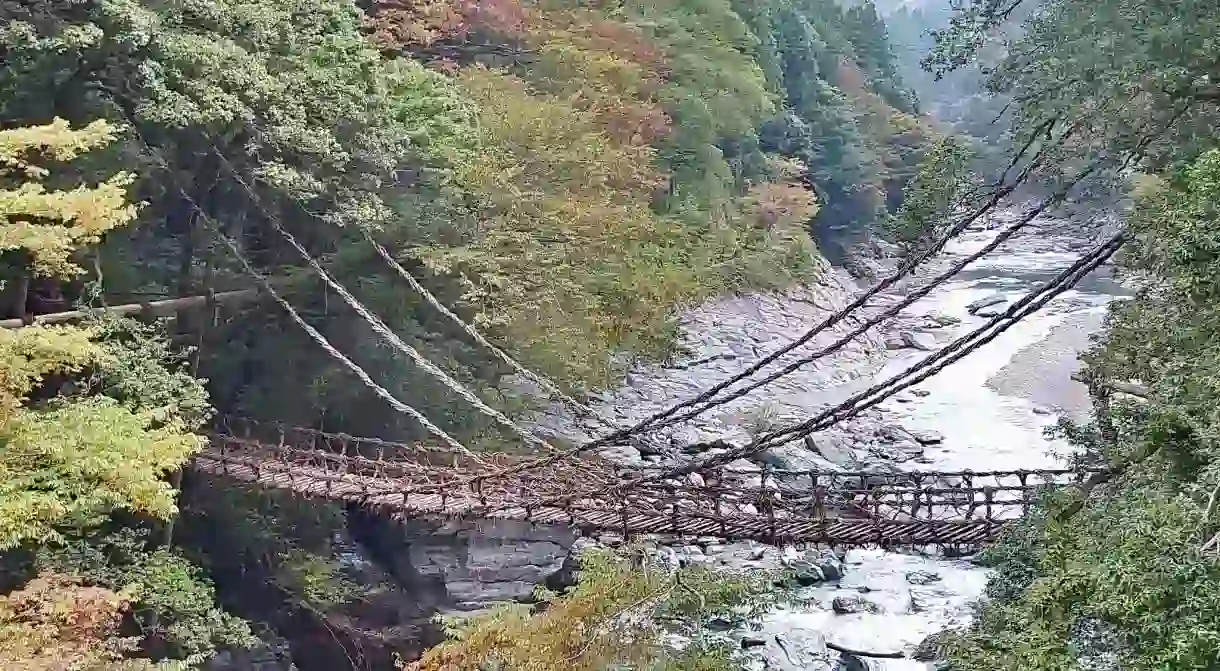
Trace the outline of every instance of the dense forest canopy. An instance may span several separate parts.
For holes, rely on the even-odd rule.
[[[251,646],[253,628],[218,604],[273,628],[295,618],[316,621],[355,596],[331,558],[345,511],[174,474],[198,449],[215,412],[400,439],[427,439],[420,423],[379,400],[349,369],[363,367],[390,398],[404,399],[458,439],[479,448],[523,448],[399,353],[412,346],[500,410],[514,412],[526,401],[504,392],[505,364],[474,345],[403,280],[406,272],[520,360],[576,394],[614,384],[634,360],[668,356],[679,311],[709,297],[810,281],[886,226],[937,137],[902,80],[883,21],[871,4],[843,7],[829,0],[691,0],[578,2],[565,0],[222,0],[67,2],[0,2],[0,279],[6,318],[183,296],[235,296],[156,325],[113,318],[0,331],[5,363],[0,407],[0,556],[5,595],[0,602],[0,662],[7,668],[179,668],[196,666],[220,649]],[[248,300],[257,274],[286,299],[313,335],[269,301]],[[404,343],[390,348],[350,307],[366,304]],[[319,270],[353,293],[338,297]]]

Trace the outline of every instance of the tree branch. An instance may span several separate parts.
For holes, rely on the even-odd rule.
[[[77,310],[41,315],[29,321],[20,318],[0,320],[0,328],[9,329],[18,329],[26,326],[58,324],[76,321],[97,314],[131,315],[136,314],[147,314],[155,316],[172,316],[179,310],[207,305],[213,303],[243,302],[256,299],[261,292],[255,288],[207,295],[202,295],[140,303],[135,303],[91,309]]]

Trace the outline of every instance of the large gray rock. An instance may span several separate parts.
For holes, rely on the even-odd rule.
[[[832,599],[832,609],[835,613],[842,614],[869,613],[875,612],[879,609],[876,605],[859,596],[851,595],[847,596],[837,596]]]
[[[543,584],[551,575],[563,570],[565,560],[576,539],[576,532],[561,525],[531,525],[522,521],[503,520],[449,521],[444,523],[412,520],[404,523],[406,533],[400,555],[418,584],[429,584],[440,591],[438,609],[443,610],[476,610],[495,603],[529,598],[537,585]]]
[[[900,425],[892,424],[886,424],[877,428],[876,435],[881,439],[890,443],[897,443],[912,442],[916,440],[912,433],[908,431]]]
[[[928,315],[928,320],[942,327],[955,325],[961,323],[961,319],[953,316],[940,313],[933,313]]]
[[[817,434],[805,437],[804,442],[807,449],[815,453],[826,461],[838,467],[846,469],[853,469],[859,466],[859,461],[857,453],[850,440],[844,437],[830,434]]]
[[[645,464],[641,451],[635,447],[624,445],[619,446],[608,446],[598,450],[598,454],[604,459],[612,463],[623,466],[637,467]]]
[[[775,468],[785,470],[796,470],[803,471],[807,470],[830,471],[838,470],[834,465],[818,453],[807,448],[804,443],[798,443],[794,442],[778,446],[761,452],[758,456],[758,460]]]
[[[992,306],[1008,302],[1007,299],[1003,294],[997,293],[977,300],[967,305],[967,311],[971,314],[977,314],[979,310]]]
[[[932,430],[912,430],[908,432],[922,445],[937,445],[943,443],[944,437],[940,432]]]
[[[904,343],[909,347],[923,351],[932,351],[937,349],[938,345],[935,337],[928,333],[916,331],[904,331],[900,335]]]
[[[827,649],[823,635],[819,632],[800,627],[777,617],[765,619],[761,632],[750,633],[750,637],[765,644],[753,647],[748,652],[749,656],[763,661],[763,667],[769,671],[834,671],[837,666],[838,654]]]

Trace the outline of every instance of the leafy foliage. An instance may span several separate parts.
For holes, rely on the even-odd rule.
[[[75,575],[93,585],[117,591],[128,590],[131,594],[129,618],[137,623],[141,636],[133,640],[141,650],[154,657],[184,660],[206,660],[218,647],[245,648],[256,643],[247,624],[217,607],[213,586],[200,569],[175,552],[165,548],[149,549],[148,534],[140,529],[124,527],[114,531],[91,529],[64,543],[41,549],[37,558],[38,569],[58,575]]]
[[[127,189],[133,178],[129,173],[118,173],[97,186],[81,186],[69,191],[49,190],[40,181],[50,176],[50,171],[36,162],[40,157],[62,162],[70,161],[83,153],[110,143],[115,139],[115,128],[102,121],[96,121],[79,130],[72,130],[66,120],[56,118],[51,124],[0,131],[0,169],[6,175],[18,174],[22,182],[14,189],[0,188],[0,252],[23,251],[30,256],[34,270],[43,274],[63,274],[80,271],[68,258],[80,246],[98,242],[106,232],[132,222],[137,214],[135,208],[127,204]]]
[[[47,671],[55,669],[79,669],[83,671],[134,671],[157,668],[146,660],[126,660],[123,655],[134,648],[133,640],[116,637],[121,617],[133,598],[131,592],[115,592],[102,588],[86,586],[68,578],[47,573],[18,591],[0,598],[0,660],[6,669],[22,671]]]
[[[775,605],[770,582],[763,573],[740,577],[720,575],[709,568],[687,568],[671,573],[656,565],[641,569],[609,553],[599,552],[583,556],[579,583],[564,595],[543,594],[544,608],[535,615],[528,606],[506,606],[491,613],[449,623],[450,641],[427,651],[422,659],[407,667],[415,671],[445,671],[486,666],[534,670],[561,669],[593,670],[622,665],[643,669],[727,670],[735,667],[735,646],[707,634],[700,624],[714,617],[733,623],[749,623]],[[680,649],[672,647],[669,636],[677,636],[685,643]]]
[[[892,236],[905,247],[906,253],[919,253],[937,234],[941,225],[956,208],[961,205],[973,179],[969,168],[970,152],[961,142],[951,137],[941,140],[929,151],[915,177],[907,184],[901,207],[893,219],[889,228]]]
[[[194,664],[208,658],[218,644],[245,645],[252,641],[247,627],[215,608],[212,590],[193,567],[169,551],[146,552],[124,531],[95,541],[93,531],[110,525],[117,514],[167,521],[176,515],[176,492],[163,476],[180,468],[203,444],[194,433],[211,412],[201,382],[183,371],[183,360],[153,328],[107,318],[86,326],[30,326],[0,334],[0,551],[42,550],[38,576],[0,602],[0,658],[8,669],[154,669],[152,662],[125,659],[135,652]],[[93,190],[81,188],[66,192],[19,186],[2,197],[5,230],[28,228],[11,238],[33,269],[70,276],[76,269],[69,260],[79,244],[96,240],[110,228],[129,222],[136,211],[125,203],[127,176]],[[65,162],[114,140],[114,129],[97,122],[76,133],[59,120],[49,126],[3,132],[4,168],[29,178],[46,179],[54,175],[28,161],[31,152],[41,152]],[[142,624],[143,637],[123,637],[117,632],[124,616]],[[57,231],[46,240],[33,232],[43,227]],[[169,646],[156,649],[157,639]]]

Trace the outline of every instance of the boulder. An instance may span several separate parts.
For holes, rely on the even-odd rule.
[[[874,445],[869,448],[869,452],[876,457],[889,462],[898,463],[904,463],[912,459],[922,455],[922,447],[915,443],[900,445]],[[912,446],[921,450],[918,454],[911,451]]]
[[[897,335],[886,336],[884,343],[887,350],[898,350],[906,348],[908,345],[902,337]]]
[[[842,614],[869,613],[876,612],[877,608],[876,605],[869,602],[857,595],[835,596],[832,601],[832,609],[835,613]]]
[[[598,450],[598,454],[604,459],[614,464],[634,467],[641,466],[645,463],[642,457],[640,450],[631,446],[624,445],[620,446],[608,446]]]
[[[935,351],[938,347],[935,337],[927,333],[915,331],[903,331],[900,336],[905,344],[909,347],[923,351]]]
[[[997,293],[977,300],[967,305],[967,311],[971,314],[977,315],[979,310],[992,306],[1008,302],[1007,299],[1003,294]]]
[[[797,584],[803,587],[807,587],[824,582],[826,578],[820,567],[808,562],[800,562],[792,566],[794,573],[793,578]]]
[[[792,471],[840,471],[840,467],[822,457],[819,453],[807,448],[805,443],[790,443],[771,448],[759,454],[757,458],[760,462],[767,464],[776,469]],[[784,474],[768,480],[768,485],[779,485],[774,481],[778,479],[788,486],[807,491],[812,485],[812,478],[806,475]],[[762,477],[755,477],[755,481],[760,481]]]
[[[832,435],[820,434],[805,437],[804,442],[806,448],[834,466],[845,468],[856,468],[859,464],[855,450],[846,438]]]
[[[1001,316],[1007,311],[1007,307],[1002,305],[1003,306],[993,306],[981,309],[974,313],[976,316],[984,318],[992,318]]]
[[[931,571],[921,570],[906,572],[905,577],[907,582],[913,585],[925,585],[942,580],[939,574]]]
[[[959,318],[941,313],[933,313],[926,316],[930,321],[941,326],[950,326],[958,324],[962,321]]]
[[[758,638],[767,640],[765,646],[750,649],[749,655],[761,658],[765,669],[769,671],[836,671],[838,655],[826,649],[824,637],[818,632],[798,627],[786,622],[767,622]]]
[[[876,430],[876,435],[887,442],[894,443],[912,442],[916,440],[913,434],[901,426],[893,424],[888,424],[880,426]]]
[[[943,442],[944,436],[938,432],[933,430],[913,430],[908,432],[916,441],[922,445],[938,445]]]
[[[843,578],[843,566],[837,559],[823,558],[817,565],[826,581],[837,581]]]

